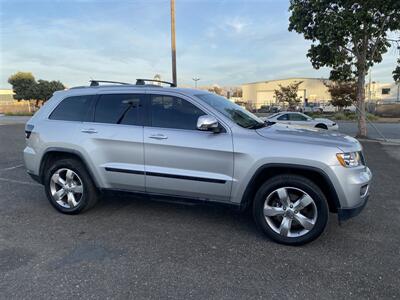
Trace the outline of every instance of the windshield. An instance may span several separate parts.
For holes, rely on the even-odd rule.
[[[265,125],[264,121],[259,118],[253,114],[236,104],[221,96],[213,94],[200,94],[196,96],[211,106],[225,116],[240,126],[246,128],[252,129],[264,127]]]

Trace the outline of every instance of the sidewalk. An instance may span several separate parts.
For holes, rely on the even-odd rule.
[[[20,124],[24,124],[32,117],[30,116],[5,116],[0,114],[0,125],[5,125]]]

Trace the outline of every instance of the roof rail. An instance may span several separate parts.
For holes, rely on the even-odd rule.
[[[164,81],[153,79],[137,79],[136,81],[136,85],[145,85],[146,80],[147,81],[150,82],[154,82],[167,84],[171,86],[169,87],[176,87],[176,84],[171,82]]]
[[[128,85],[132,85],[129,83],[115,81],[99,80],[90,80],[90,85],[91,87],[95,86],[99,86],[99,83],[110,83],[115,84]]]

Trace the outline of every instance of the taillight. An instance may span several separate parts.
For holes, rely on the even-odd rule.
[[[28,140],[34,128],[34,125],[28,124],[26,124],[25,129],[25,136]]]

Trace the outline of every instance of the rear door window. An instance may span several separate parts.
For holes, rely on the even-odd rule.
[[[276,119],[279,120],[281,120],[279,121],[285,120],[285,121],[289,119],[288,116],[288,114],[284,114],[282,115]]]
[[[290,114],[289,117],[291,121],[306,121],[307,119],[306,117],[300,114]]]
[[[96,105],[94,120],[94,122],[103,123],[115,124],[136,125],[143,126],[144,116],[144,103],[145,95],[141,94],[103,94],[105,95],[100,95]]]
[[[60,103],[54,110],[48,119],[57,120],[74,121],[78,121],[82,122],[86,120],[92,101],[94,97],[91,95],[86,95],[82,96],[74,96],[66,98],[60,102]]]

